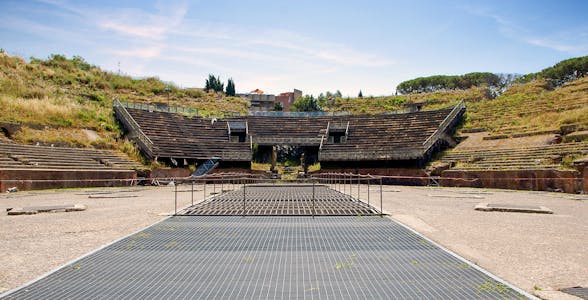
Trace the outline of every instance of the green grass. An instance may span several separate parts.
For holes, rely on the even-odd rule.
[[[464,123],[460,126],[463,130],[478,128],[484,129],[495,135],[537,131],[556,130],[563,125],[575,124],[582,128],[588,128],[588,77],[584,77],[566,84],[556,89],[552,89],[544,80],[537,80],[527,83],[513,85],[500,96],[493,98],[485,87],[476,87],[466,90],[453,90],[395,96],[368,98],[336,99],[326,104],[325,109],[331,111],[349,111],[355,113],[365,113],[372,114],[401,109],[410,103],[422,103],[425,110],[437,109],[454,105],[462,100],[466,101],[467,109]]]
[[[53,55],[46,59],[32,59],[28,62],[20,58],[0,53],[0,122],[20,123],[24,129],[12,138],[18,142],[29,144],[39,143],[78,147],[119,149],[134,159],[146,163],[132,144],[121,139],[121,131],[113,117],[112,98],[138,103],[160,104],[198,109],[200,115],[217,116],[248,112],[247,100],[192,88],[180,88],[154,77],[138,78],[106,72],[86,62],[80,57],[67,58],[60,55]],[[495,135],[558,129],[561,125],[575,125],[579,128],[588,129],[588,76],[553,89],[544,80],[537,80],[522,84],[515,84],[494,100],[485,87],[476,87],[466,90],[453,90],[395,96],[352,98],[331,97],[323,99],[321,104],[326,111],[347,111],[353,113],[374,114],[403,109],[410,103],[422,103],[425,111],[450,106],[464,99],[468,107],[461,130],[483,128]],[[94,131],[99,139],[89,137],[85,129]]]
[[[117,98],[124,101],[187,107],[198,109],[205,115],[217,115],[237,113],[244,113],[248,111],[247,101],[239,98],[227,97],[223,94],[207,93],[198,89],[180,88],[154,77],[146,78],[136,78],[104,71],[97,67],[89,64],[79,57],[67,58],[60,55],[52,55],[46,60],[33,58],[28,62],[23,59],[0,53],[0,122],[20,123],[24,129],[13,138],[18,142],[28,144],[43,143],[63,146],[119,149],[141,162],[137,151],[129,149],[132,145],[120,138],[121,132],[113,116],[112,99]],[[92,140],[81,129],[92,130],[99,136],[98,140]]]

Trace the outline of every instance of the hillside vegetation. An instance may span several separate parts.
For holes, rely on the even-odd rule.
[[[337,99],[330,105],[326,105],[326,110],[335,111],[349,111],[355,113],[381,113],[392,110],[402,109],[409,103],[422,103],[425,110],[430,110],[453,105],[462,100],[466,101],[467,108],[465,121],[462,126],[462,130],[476,130],[488,131],[495,135],[542,131],[557,130],[563,125],[576,125],[576,129],[588,129],[588,85],[588,76],[564,84],[560,87],[552,89],[545,79],[534,80],[528,83],[514,84],[498,97],[493,98],[486,87],[475,87],[465,90],[451,90],[383,97],[346,99]]]
[[[432,92],[440,90],[454,90],[459,89],[463,90],[484,85],[490,87],[494,87],[498,88],[501,85],[506,85],[509,81],[507,76],[502,77],[496,74],[485,72],[478,72],[461,75],[437,75],[425,77],[421,77],[414,79],[401,82],[397,87],[397,91],[402,94],[415,93]]]
[[[405,95],[393,96],[343,99],[339,98],[326,102],[325,111],[349,111],[355,113],[381,113],[392,110],[400,110],[410,103],[420,103],[425,111],[453,105],[462,100],[466,101],[467,109],[465,121],[462,125],[461,130],[489,131],[492,136],[507,136],[521,134],[528,134],[559,130],[561,126],[567,125],[576,130],[588,130],[588,77],[584,77],[588,72],[588,56],[564,61],[544,70],[515,79],[511,76],[506,81],[514,81],[498,96],[496,86],[490,86],[483,81],[491,77],[486,73],[473,73],[477,83],[466,89],[452,84],[469,76],[434,76],[406,81],[401,84],[407,91],[413,91]],[[447,82],[443,87],[439,87],[440,82]],[[470,86],[471,81],[464,86]],[[431,92],[426,90],[436,90]]]
[[[246,101],[239,98],[229,97],[212,92],[208,93],[198,89],[183,89],[155,78],[138,79],[105,71],[84,61],[81,57],[67,58],[61,55],[52,55],[46,60],[31,58],[30,62],[0,52],[0,122],[8,122],[21,124],[23,128],[12,137],[15,141],[28,144],[37,143],[79,147],[114,148],[129,150],[129,145],[117,140],[121,133],[113,117],[112,99],[117,98],[123,101],[146,103],[157,103],[165,105],[189,107],[198,109],[201,115],[217,115],[225,113],[245,113],[248,109]]]
[[[79,147],[116,148],[131,152],[130,144],[120,141],[121,132],[113,117],[112,99],[117,98],[123,101],[198,108],[200,115],[222,115],[226,113],[245,113],[249,110],[247,101],[237,97],[227,97],[224,93],[206,92],[199,89],[183,89],[155,78],[138,79],[105,71],[86,62],[80,57],[67,58],[60,55],[52,55],[46,60],[32,58],[29,62],[17,57],[12,57],[0,52],[0,122],[20,123],[24,128],[11,138],[17,142],[32,144],[37,143]],[[561,62],[550,68],[514,80],[512,76],[493,76],[489,73],[473,73],[460,76],[435,76],[405,81],[406,90],[414,92],[396,96],[353,98],[343,98],[339,92],[322,94],[315,99],[311,95],[304,98],[325,111],[345,111],[353,113],[374,114],[406,109],[407,104],[418,103],[427,111],[453,105],[462,100],[466,100],[467,108],[466,119],[461,128],[462,131],[481,130],[489,131],[491,135],[502,135],[557,130],[564,125],[573,125],[577,130],[588,129],[588,77],[584,77],[588,68],[588,56]],[[508,86],[497,96],[497,83],[503,84],[507,82]],[[433,91],[427,86],[427,82],[436,86]]]

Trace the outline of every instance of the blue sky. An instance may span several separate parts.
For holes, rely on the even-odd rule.
[[[461,74],[478,71],[521,74],[538,71],[566,58],[588,55],[588,1],[514,1],[510,0],[478,1],[453,0],[445,1],[305,1],[89,1],[45,0],[35,1],[1,0],[0,5],[0,47],[15,56],[44,58],[53,53],[82,56],[89,62],[111,71],[120,72],[134,76],[156,76],[184,87],[202,87],[209,72],[218,75],[223,81],[232,76],[239,93],[259,88],[269,93],[285,92],[297,88],[309,94],[339,90],[345,95],[356,96],[361,88],[364,95],[391,95],[399,82],[417,77],[441,74]]]

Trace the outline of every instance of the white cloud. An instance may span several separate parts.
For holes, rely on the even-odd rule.
[[[161,55],[162,50],[162,46],[153,46],[151,47],[138,47],[129,49],[121,50],[111,50],[110,52],[115,55],[130,57],[136,57],[144,59],[148,59],[158,57]]]
[[[173,34],[195,40],[220,45],[216,48],[223,48],[215,54],[226,54],[227,56],[257,59],[261,58],[272,61],[279,60],[295,63],[307,63],[311,62],[330,65],[332,67],[350,67],[354,66],[375,68],[380,67],[388,67],[397,63],[386,57],[354,49],[346,45],[322,41],[311,37],[298,34],[293,32],[281,30],[258,28],[250,28],[244,29],[225,24],[202,24],[198,22],[192,22],[174,30]],[[191,47],[193,52],[203,51],[208,48],[195,43],[184,48]]]
[[[92,6],[66,0],[37,0],[58,9],[51,10],[57,17],[81,25],[71,31],[78,34],[80,38],[94,45],[93,50],[108,55],[109,64],[114,65],[122,61],[123,72],[132,72],[131,75],[146,76],[148,72],[156,75],[177,73],[179,75],[162,79],[193,86],[194,78],[213,73],[225,76],[233,76],[238,82],[239,89],[247,90],[257,88],[276,93],[287,87],[306,88],[315,93],[321,90],[320,85],[329,85],[344,90],[344,87],[337,87],[337,81],[342,77],[351,78],[346,82],[358,82],[363,70],[384,70],[397,63],[386,55],[378,54],[375,48],[352,46],[290,31],[264,27],[249,27],[233,24],[205,22],[189,15],[188,6],[185,2],[159,3],[150,8],[122,8],[116,9]],[[90,40],[78,31],[80,27],[86,28],[88,32],[94,35]]]
[[[169,31],[175,27],[181,24],[187,12],[188,6],[184,3],[180,3],[166,6],[160,6],[156,14],[131,9],[121,10],[100,18],[98,22],[98,26],[104,29],[111,30],[117,33],[144,38],[153,39],[164,39]]]
[[[563,32],[559,32],[548,36],[533,36],[525,37],[524,40],[529,44],[562,52],[565,52],[574,55],[584,55],[588,54],[588,29],[578,28]]]
[[[492,19],[497,25],[499,30],[505,37],[531,45],[549,49],[574,55],[585,55],[588,51],[588,28],[578,28],[574,27],[570,28],[559,29],[549,32],[543,31],[539,33],[533,32],[532,28],[528,26],[524,26],[503,15],[488,10],[480,7],[466,7],[465,10],[475,15]]]

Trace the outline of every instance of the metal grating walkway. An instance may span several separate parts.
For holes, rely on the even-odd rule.
[[[68,265],[46,277],[7,295],[4,299],[294,299],[518,299],[524,296],[432,244],[418,235],[389,219],[375,216],[362,217],[281,217],[182,216],[170,218]]]
[[[253,185],[233,191],[214,196],[202,203],[197,204],[179,212],[178,215],[227,215],[268,216],[309,216],[313,215],[336,216],[377,215],[377,211],[363,202],[357,200],[352,197],[322,185],[302,185]]]
[[[588,300],[588,288],[584,287],[570,287],[572,288],[567,288],[561,289],[562,292],[578,297],[582,299],[586,299]]]

